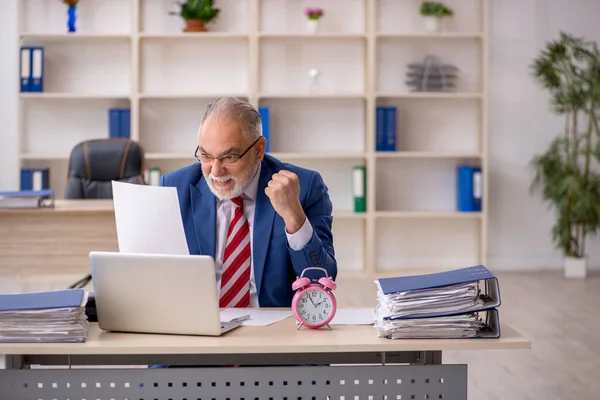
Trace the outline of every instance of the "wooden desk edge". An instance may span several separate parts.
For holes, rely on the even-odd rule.
[[[221,337],[199,337],[184,335],[165,335],[104,332],[95,324],[91,324],[87,343],[0,343],[0,354],[7,355],[112,355],[116,354],[127,355],[174,354],[265,354],[334,353],[394,352],[413,351],[461,351],[484,350],[524,350],[531,349],[531,342],[510,326],[502,325],[502,336],[498,339],[414,339],[394,340],[377,338],[374,330],[364,343],[341,344],[334,339],[319,343],[318,338],[308,343],[304,342],[295,344],[293,338],[277,344],[263,345],[259,344],[252,346],[252,342],[257,342],[257,332],[264,331],[271,334],[263,337],[263,342],[268,342],[270,337],[286,332],[280,330],[282,326],[293,322],[288,319],[266,327],[241,327]],[[349,333],[354,329],[359,334],[364,334],[366,328],[373,330],[373,326],[346,326],[336,326],[338,333],[345,331]],[[292,325],[290,336],[317,333],[297,331]],[[284,328],[287,332],[291,327]]]

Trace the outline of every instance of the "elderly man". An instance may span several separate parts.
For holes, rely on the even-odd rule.
[[[265,154],[266,140],[262,135],[262,123],[260,115],[252,105],[235,98],[227,97],[218,99],[207,108],[198,133],[198,144],[195,155],[199,162],[163,175],[160,185],[177,187],[183,223],[190,254],[211,255],[215,261],[217,282],[221,307],[290,307],[293,294],[292,283],[307,267],[321,267],[335,280],[337,270],[331,229],[332,221],[332,207],[327,188],[319,173],[282,162]],[[325,275],[321,270],[310,270],[304,275],[316,278]]]

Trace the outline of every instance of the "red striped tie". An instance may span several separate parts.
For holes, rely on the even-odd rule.
[[[244,214],[243,201],[241,197],[231,199],[235,206],[235,213],[229,227],[226,245],[223,258],[223,272],[221,277],[220,306],[222,308],[235,307],[233,308],[249,307],[249,293],[251,265],[251,259],[250,232],[248,223]]]

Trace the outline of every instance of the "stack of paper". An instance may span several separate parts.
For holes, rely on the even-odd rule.
[[[88,295],[83,289],[70,289],[57,291],[0,295],[0,342],[85,342],[89,326],[85,311]]]
[[[454,338],[499,337],[500,333],[497,308],[500,304],[500,297],[497,279],[483,266],[478,266],[440,273],[380,279],[375,282],[378,288],[375,326],[379,336],[393,339],[404,338]]]

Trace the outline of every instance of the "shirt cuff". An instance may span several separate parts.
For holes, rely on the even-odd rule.
[[[308,216],[300,229],[296,232],[294,234],[290,234],[285,230],[288,241],[289,246],[292,250],[297,251],[301,250],[308,243],[312,237],[313,233],[313,228],[309,221]]]

